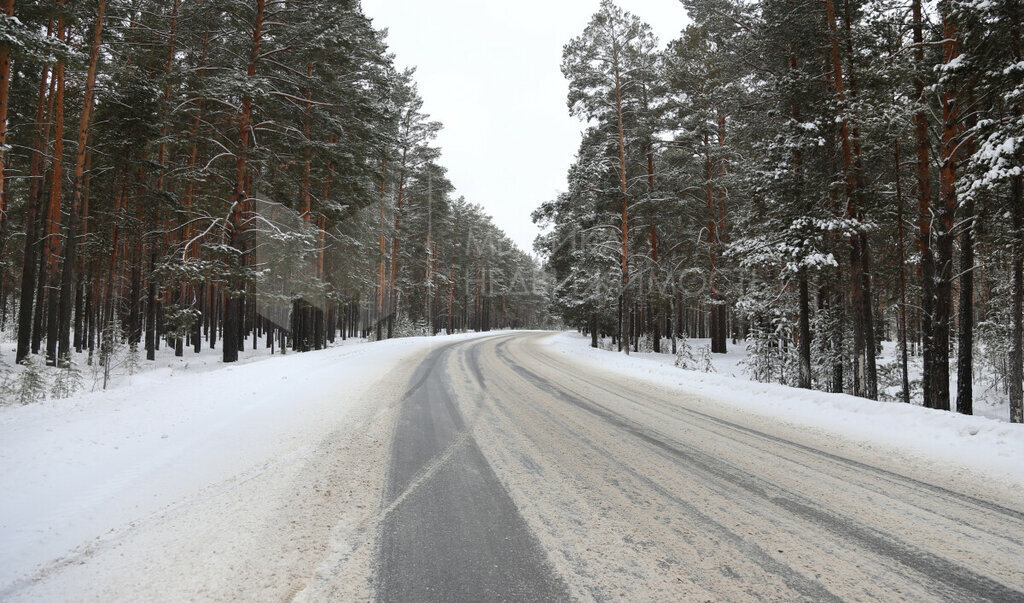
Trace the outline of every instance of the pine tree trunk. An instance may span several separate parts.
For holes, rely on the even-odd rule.
[[[146,349],[147,360],[154,361],[157,344],[157,295],[155,279],[151,277],[148,283],[146,305],[145,349]],[[152,251],[150,256],[149,269],[151,276],[155,270],[156,256],[156,252]]]
[[[395,210],[394,231],[393,235],[390,268],[390,279],[388,295],[391,303],[388,316],[388,324],[387,335],[389,340],[393,335],[393,323],[398,311],[398,301],[396,293],[396,283],[398,267],[398,256],[400,245],[400,230],[404,198],[408,149],[403,149]]]
[[[906,283],[906,268],[904,206],[901,183],[901,158],[899,138],[894,138],[894,168],[897,209],[897,253],[899,265],[898,279],[899,293],[899,302],[897,324],[901,374],[901,398],[904,403],[910,404],[909,373],[909,368],[907,344]]]
[[[386,272],[387,250],[385,231],[385,208],[387,189],[387,159],[384,155],[381,159],[381,193],[379,205],[379,249],[377,295],[376,338],[380,341],[382,333],[382,320],[384,313],[386,286]]]
[[[631,312],[632,305],[630,301],[629,288],[629,264],[628,231],[629,224],[628,211],[627,180],[625,149],[625,134],[623,117],[622,94],[622,89],[619,68],[619,60],[617,49],[613,52],[613,62],[615,82],[616,106],[619,160],[619,167],[618,172],[621,196],[621,282],[624,313]],[[627,317],[623,316],[622,320],[624,324],[623,335],[626,343],[623,347],[624,352],[629,355],[629,343],[632,338],[632,316]]]
[[[958,103],[954,90],[947,88],[942,95],[942,143],[940,149],[940,184],[936,234],[937,270],[932,325],[934,346],[932,351],[934,360],[932,390],[934,408],[950,411],[949,364],[950,338],[952,324],[952,285],[954,277],[953,263],[954,221],[957,204],[956,182],[957,156],[956,150],[960,136]],[[944,64],[948,64],[958,57],[958,37],[957,28],[947,7],[943,15],[943,26],[944,40],[942,44]]]
[[[652,329],[653,351],[661,354],[661,341],[660,314],[662,302],[658,284],[659,256],[659,242],[657,225],[652,223],[650,234],[653,266],[650,290],[648,296],[648,305]],[[647,163],[648,181],[648,192],[653,201],[655,186],[654,155],[652,145],[648,143]]]
[[[919,212],[919,231],[918,246],[920,254],[920,273],[922,284],[921,321],[923,372],[923,389],[924,407],[935,408],[934,380],[935,364],[933,351],[935,347],[933,321],[935,294],[935,262],[931,235],[932,214],[929,134],[928,129],[928,109],[922,72],[925,68],[923,36],[923,20],[921,0],[912,0],[914,58],[917,71],[914,81],[917,109],[914,116],[915,136],[917,151],[917,163],[916,184]]]
[[[131,261],[131,281],[128,298],[129,306],[128,323],[129,343],[134,346],[138,345],[142,339],[143,329],[143,315],[141,306],[143,295],[142,263],[145,251],[140,237],[136,239]]]
[[[47,136],[43,125],[47,102],[49,68],[43,68],[40,81],[35,117],[35,141],[30,160],[30,181],[26,202],[25,235],[18,318],[18,338],[16,354],[16,363],[20,364],[31,352],[34,301],[34,295],[37,283],[37,268],[40,249],[37,225],[41,211],[40,182]]]
[[[801,268],[798,275],[799,285],[799,340],[798,344],[799,366],[798,387],[805,389],[811,389],[811,333],[809,316],[810,312],[809,287],[806,268]]]
[[[863,382],[864,396],[870,399],[877,399],[877,382],[874,297],[872,291],[871,254],[869,240],[866,233],[862,231],[858,235],[859,255],[861,262],[858,272],[862,294],[859,320],[864,343],[859,360],[863,366]],[[863,222],[863,205],[860,198],[866,187],[864,181],[859,129],[855,121],[851,128],[851,139],[854,163],[855,191],[855,212],[858,222]],[[844,22],[847,57],[854,57],[851,0],[844,0]],[[857,97],[857,89],[854,65],[851,58],[848,69],[847,87],[850,101],[855,104]]]
[[[843,393],[846,389],[845,372],[844,349],[843,343],[845,330],[845,318],[843,296],[837,287],[827,298],[827,303],[830,309],[834,311],[831,341],[830,350],[832,354],[831,393]]]
[[[810,307],[808,275],[805,267],[801,266],[798,272],[799,289],[798,312],[798,348],[799,364],[798,387],[811,390],[812,381]],[[794,197],[794,207],[800,207],[804,205],[802,192],[803,182],[802,152],[798,149],[794,149],[793,153]],[[791,116],[795,123],[800,121],[800,110],[798,99],[795,95],[791,104]],[[790,52],[789,66],[790,72],[795,74],[798,68],[798,62],[791,43],[789,48]]]
[[[850,240],[850,266],[852,319],[851,324],[852,328],[854,361],[853,372],[853,392],[855,396],[866,397],[867,369],[865,359],[866,343],[865,339],[864,306],[867,302],[863,286],[864,277],[862,271],[863,262],[862,257],[863,250],[860,243],[860,237],[855,233]]]
[[[869,273],[866,269],[869,264],[865,236],[861,233],[850,235],[851,267],[850,273],[853,317],[854,355],[854,395],[871,398],[877,397],[876,381],[873,377],[874,352]],[[840,52],[833,0],[825,0],[827,24],[831,46],[831,78],[839,104],[838,113],[840,125],[839,131],[842,165],[844,175],[847,218],[861,221],[858,179],[849,120],[847,116],[847,96]]]
[[[871,252],[867,232],[861,231],[859,235],[861,252],[861,276],[863,284],[863,316],[862,320],[865,340],[865,397],[874,400],[878,400],[878,386],[876,356],[876,345],[872,277],[871,268]]]
[[[12,59],[9,45],[4,44],[0,46],[0,261],[2,261],[7,236],[8,216],[8,204],[9,192],[7,191],[5,177],[6,159],[5,155],[8,129],[7,119],[8,111]],[[5,16],[9,19],[14,16],[14,0],[3,0],[2,9]],[[6,295],[0,295],[0,302],[6,310]]]
[[[1018,175],[1013,178],[1011,204],[1013,235],[1013,243],[1011,320],[1012,324],[1010,352],[1009,391],[1010,421],[1014,423],[1024,423],[1024,318],[1022,314],[1024,298],[1024,176]]]
[[[727,354],[727,329],[728,311],[722,290],[716,288],[713,292],[711,317],[712,325],[712,353]],[[721,189],[714,199],[715,203],[711,208],[714,225],[714,241],[718,251],[717,259],[727,243],[726,236],[726,223],[725,190]],[[725,114],[718,110],[717,119],[718,126],[717,139],[720,154],[724,152],[725,138]],[[724,178],[726,171],[725,161],[723,157],[719,157],[715,171],[717,177]]]
[[[54,113],[57,79],[51,73],[44,129],[45,133],[42,138],[41,159],[36,180],[40,185],[37,191],[39,214],[35,232],[41,237],[37,241],[37,256],[34,260],[38,266],[32,332],[32,354],[39,354],[44,335],[46,312],[46,294],[48,281],[46,271],[47,240],[45,236],[49,219],[49,184],[46,179],[49,172],[48,162],[52,156],[47,147],[51,138],[54,121]]]
[[[235,165],[235,177],[229,233],[229,246],[241,255],[243,243],[242,238],[243,218],[247,201],[247,161],[249,150],[252,107],[253,101],[251,97],[246,96],[239,111],[239,144]],[[243,297],[244,284],[240,277],[235,277],[231,285],[225,293],[223,347],[223,362],[230,363],[238,360],[239,344],[242,340],[244,302]],[[263,23],[265,15],[265,0],[257,0],[253,26],[253,36],[247,75],[251,79],[255,76],[263,32]],[[242,268],[241,256],[239,257],[238,268]]]
[[[311,191],[311,165],[312,161],[311,134],[312,89],[308,84],[305,91],[304,122],[304,137],[306,141],[306,146],[303,151],[303,175],[300,187],[300,212],[304,227],[308,230],[312,225]],[[301,347],[302,352],[310,351],[311,347],[318,349],[319,343],[315,326],[316,317],[313,309],[308,302],[301,303],[302,311],[303,327]],[[314,64],[309,60],[306,71],[307,81],[312,79]],[[313,270],[314,279],[318,277],[315,264]],[[309,344],[311,335],[314,340],[313,347]]]
[[[96,18],[85,87],[83,106],[79,124],[74,172],[74,187],[68,223],[65,233],[65,249],[61,279],[59,319],[59,347],[58,354],[60,358],[70,357],[70,343],[69,338],[71,330],[72,307],[74,302],[74,271],[78,262],[76,253],[82,213],[82,199],[85,180],[88,134],[91,119],[91,115],[106,1],[98,0]]]
[[[452,256],[449,265],[449,286],[447,306],[447,313],[446,326],[447,334],[451,335],[454,331],[454,309],[455,287],[455,266],[457,257],[458,245],[459,217],[457,213],[452,236],[453,243]]]
[[[973,414],[973,359],[974,327],[974,244],[973,239],[974,223],[974,202],[967,198],[963,208],[964,229],[961,235],[960,276],[960,285],[958,315],[958,326],[957,387],[956,410],[962,414]]]
[[[60,282],[60,232],[63,174],[63,150],[65,67],[63,60],[58,60],[54,69],[55,87],[53,103],[54,126],[51,177],[47,216],[45,227],[44,258],[46,313],[46,363],[51,366],[57,366],[58,312],[58,301]],[[57,38],[63,43],[66,39],[66,28],[63,11],[58,19]],[[63,0],[57,4],[63,5]]]

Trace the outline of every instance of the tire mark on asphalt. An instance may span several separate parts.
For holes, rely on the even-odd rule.
[[[533,409],[545,415],[547,421],[561,428],[565,433],[574,435],[580,446],[586,448],[615,466],[635,480],[676,505],[701,528],[715,535],[743,554],[766,573],[779,577],[786,586],[810,601],[841,601],[822,584],[805,576],[790,566],[776,559],[755,543],[745,539],[730,529],[701,511],[689,502],[647,476],[640,473],[603,448],[597,446],[577,433],[576,429],[566,424],[549,410],[537,404]],[[506,356],[507,366],[521,376],[527,384],[553,397],[559,397],[558,392],[522,375],[520,366]],[[491,403],[497,412],[502,412],[500,401],[491,399]],[[540,447],[539,443],[524,432],[519,434]]]
[[[480,412],[474,412],[467,425],[456,404],[451,375],[446,371],[454,345],[430,353],[415,373],[398,412],[383,507],[378,516],[378,565],[375,578],[378,598],[385,601],[482,600],[506,599],[525,600],[568,600],[568,590],[562,578],[553,571],[547,556],[473,439],[472,428]],[[457,348],[473,362],[474,350],[490,339]]]
[[[982,597],[991,600],[1003,601],[1020,599],[1024,593],[906,543],[897,541],[870,527],[861,525],[848,518],[833,515],[796,500],[769,495],[756,476],[734,467],[732,472],[714,465],[721,463],[694,449],[682,450],[679,443],[669,443],[667,437],[647,429],[600,404],[585,399],[514,362],[508,356],[502,344],[495,350],[508,361],[511,368],[538,388],[563,401],[574,405],[624,430],[643,441],[704,471],[824,528],[848,540],[856,540],[866,549],[901,563],[934,581],[952,588],[960,596],[968,598]]]
[[[661,405],[665,408],[698,417],[717,424],[728,429],[745,433],[749,435],[826,458],[838,464],[845,465],[861,470],[871,472],[889,479],[894,483],[910,483],[917,487],[976,506],[983,509],[1002,514],[1017,520],[1024,521],[1024,511],[1010,508],[960,492],[952,490],[891,471],[834,454],[734,423],[700,411],[660,401]],[[629,392],[611,382],[604,385],[588,381],[587,385],[639,405],[634,392]],[[553,356],[548,355],[548,361],[567,374],[572,374],[572,367]],[[501,348],[508,347],[506,342]]]
[[[629,402],[644,410],[666,412],[671,418],[675,412],[704,420],[719,426],[727,432],[740,433],[804,453],[816,458],[821,457],[854,474],[861,472],[870,473],[891,486],[902,488],[915,495],[917,508],[944,517],[942,511],[935,508],[934,499],[924,493],[929,492],[979,509],[998,514],[1013,522],[1024,523],[1024,513],[1004,506],[881,468],[837,455],[744,426],[689,408],[654,398],[646,398],[642,402],[636,399],[637,394],[607,380],[604,385],[592,380],[586,382],[586,386],[594,388]],[[1022,537],[973,520],[970,514],[960,513],[956,519],[964,525],[1003,539],[1017,546],[1024,546]],[[893,493],[867,480],[860,480],[857,485],[878,494],[892,498]],[[547,355],[548,364],[572,377],[572,368],[552,355]],[[787,461],[813,471],[821,471],[796,458],[786,457]],[[725,433],[702,427],[710,432],[723,437],[728,437]],[[983,517],[984,513],[977,513],[978,518]],[[652,408],[651,403],[660,408]]]

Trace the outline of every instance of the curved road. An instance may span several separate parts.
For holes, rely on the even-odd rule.
[[[866,464],[767,432],[768,428],[716,416],[707,403],[643,383],[615,380],[548,351],[541,341],[547,334],[512,334],[457,343],[433,349],[417,368],[400,400],[377,527],[373,571],[374,594],[382,601],[436,601],[609,599],[654,600],[1024,600],[1024,515],[1023,511],[925,482],[879,462]]]

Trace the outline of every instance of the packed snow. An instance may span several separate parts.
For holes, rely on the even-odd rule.
[[[813,431],[825,439],[843,443],[845,447],[869,449],[898,455],[919,468],[940,470],[954,476],[966,472],[988,477],[995,484],[1024,496],[1024,427],[985,416],[969,416],[894,402],[877,402],[847,395],[803,390],[777,384],[751,381],[744,375],[745,345],[730,345],[726,355],[712,355],[713,372],[681,369],[674,365],[675,358],[671,354],[634,353],[627,357],[621,353],[590,347],[590,338],[574,333],[563,333],[552,339],[552,349],[573,359],[624,377],[652,382],[706,398],[709,404],[724,405],[751,415]],[[1006,406],[978,404],[986,413],[1002,416]],[[689,340],[695,348],[708,340]]]
[[[0,407],[0,600],[96,548],[106,539],[116,539],[146,519],[264,471],[268,465],[301,456],[347,421],[354,402],[367,397],[366,392],[406,359],[443,342],[477,335],[459,335],[450,337],[398,339],[368,344],[346,345],[314,353],[277,356],[250,352],[245,362],[226,366],[217,361],[217,350],[177,359],[165,349],[154,367],[144,363],[134,375],[120,375],[114,388],[31,404]]]
[[[300,541],[310,546],[293,554],[325,562],[315,571],[331,576],[338,559],[369,555],[365,542],[352,542],[352,535],[374,514],[385,469],[392,416],[380,400],[397,400],[417,357],[437,345],[487,333],[448,337],[399,339],[374,343],[356,342],[319,352],[272,357],[256,352],[239,364],[224,366],[213,351],[177,359],[168,351],[132,375],[119,375],[111,388],[27,405],[3,405],[0,415],[0,599],[64,598],[81,584],[97,580],[86,560],[104,555],[105,581],[117,584],[123,572],[145,572],[140,584],[186,585],[188,568],[209,566],[206,571],[236,572],[237,551],[260,551],[253,542],[269,529],[281,548]],[[573,332],[547,338],[551,351],[607,373],[698,396],[710,406],[812,436],[852,459],[866,451],[926,472],[940,470],[951,480],[968,475],[1018,499],[1024,492],[1024,428],[1003,421],[750,381],[744,374],[745,347],[732,344],[727,355],[711,355],[712,372],[678,369],[671,354],[622,354],[589,347],[589,339]],[[308,496],[294,493],[295,482],[314,487],[325,467],[344,476],[323,482],[351,484],[344,492],[326,492],[319,513],[324,514],[322,542],[290,533],[278,510],[307,517]],[[252,575],[268,584],[246,595],[277,598],[281,583],[308,584],[310,576],[279,577]],[[207,533],[206,541],[165,560],[158,541],[173,549],[183,533]],[[331,450],[332,464],[321,463],[326,443],[346,451]],[[186,598],[202,596],[198,591],[172,591]],[[352,529],[340,536],[331,531],[342,523]],[[216,555],[223,546],[234,547],[235,554]],[[355,513],[338,524],[337,513]],[[201,516],[205,527],[190,526]],[[343,596],[360,597],[359,588]]]

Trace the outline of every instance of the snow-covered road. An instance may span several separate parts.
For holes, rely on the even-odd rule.
[[[694,394],[683,384],[658,379],[612,353],[597,359],[570,335],[518,334],[394,341],[271,360],[190,377],[174,398],[156,391],[148,404],[109,396],[77,401],[80,416],[47,406],[5,414],[0,459],[3,465],[0,535],[0,599],[173,600],[441,600],[486,599],[779,600],[892,599],[915,600],[1019,599],[1024,597],[1024,511],[1018,474],[1002,466],[993,477],[931,458],[917,444],[901,450],[894,438],[857,438],[857,431],[751,411],[723,381],[718,393],[703,380]],[[993,454],[1016,450],[1020,435],[972,418],[969,429],[991,438]],[[863,403],[835,398],[832,407]]]
[[[346,547],[351,528],[371,519],[379,504],[396,402],[423,356],[442,344],[472,339],[478,334],[438,338],[414,338],[344,346],[320,352],[263,358],[252,363],[195,371],[185,368],[141,373],[123,388],[27,406],[0,408],[0,600],[282,600],[306,587],[322,560]]]
[[[1024,514],[1012,488],[982,496],[984,479],[916,471],[888,455],[859,449],[856,461],[839,452],[850,443],[790,427],[714,401],[619,372],[601,370],[543,345],[543,335],[484,340],[467,348],[449,362],[452,383],[471,383],[472,374],[485,374],[486,388],[455,389],[463,416],[475,418],[471,434],[546,551],[555,572],[566,580],[574,597],[587,599],[700,600],[920,600],[1019,599],[1024,596],[1024,577],[1018,565],[1024,549]]]

